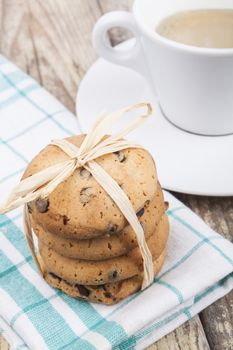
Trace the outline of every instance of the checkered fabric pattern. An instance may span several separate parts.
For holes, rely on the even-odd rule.
[[[101,349],[142,349],[149,345],[191,318],[196,314],[232,289],[233,285],[233,245],[228,241],[213,231],[191,211],[166,191],[164,196],[170,203],[168,214],[170,219],[171,231],[166,262],[160,274],[155,279],[153,285],[144,291],[140,292],[113,306],[99,305],[73,299],[46,284],[38,273],[27,246],[22,227],[22,209],[17,209],[6,215],[0,216],[0,331],[10,343],[13,349],[51,350],[74,349],[90,350]],[[0,191],[2,200],[20,177],[31,158],[52,139],[61,138],[79,132],[77,120],[65,107],[43,89],[33,80],[0,55]]]

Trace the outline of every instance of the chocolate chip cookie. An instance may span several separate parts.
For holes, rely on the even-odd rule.
[[[61,278],[52,272],[45,269],[44,272],[45,280],[52,286],[61,290],[67,294],[71,296],[77,298],[81,298],[93,302],[102,303],[110,305],[114,304],[118,302],[132,294],[140,290],[142,282],[142,275],[135,276],[128,279],[123,280],[116,282],[98,285],[90,285],[72,284]],[[155,275],[158,274],[163,264],[166,254],[166,247],[157,259],[154,260],[154,267]]]
[[[87,239],[97,237],[107,233],[112,234],[119,232],[127,225],[127,221],[115,203],[89,172],[84,168],[78,168],[70,177],[63,182],[45,199],[40,198],[28,204],[29,211],[30,211],[34,221],[39,224],[47,231],[55,234],[59,233],[65,237],[80,239]],[[154,197],[157,189],[157,178],[155,164],[150,154],[145,149],[130,148],[123,151],[109,154],[99,157],[96,161],[119,185],[127,195],[131,202],[135,211],[138,212],[144,207],[146,202]],[[54,145],[48,145],[33,159],[24,173],[23,178],[26,178],[50,166],[68,159],[68,157],[61,149]],[[68,141],[79,147],[84,139],[84,134],[67,138]]]
[[[32,226],[39,239],[54,250],[61,255],[71,258],[75,258],[87,260],[103,260],[124,255],[137,246],[137,240],[133,229],[128,224],[121,232],[114,234],[107,234],[102,237],[83,240],[68,239],[64,238],[58,234],[54,234],[44,230],[41,226],[33,222]],[[145,238],[147,239],[154,233],[159,240],[160,238],[155,232],[157,226],[161,217],[164,213],[166,208],[164,203],[162,190],[159,184],[158,186],[157,192],[154,198],[143,207],[137,214],[140,222],[144,229]]]
[[[62,256],[46,245],[39,240],[39,250],[45,266],[47,270],[56,274],[56,275],[72,284],[77,283],[83,285],[99,285],[127,279],[141,273],[143,269],[143,263],[141,254],[139,248],[137,247],[131,250],[128,254],[118,257],[105,260],[96,261],[90,260],[73,259]],[[147,241],[148,248],[150,249],[153,259],[156,259],[166,247],[168,235],[169,227],[168,219],[166,214],[164,214],[161,219],[157,227],[156,231]]]

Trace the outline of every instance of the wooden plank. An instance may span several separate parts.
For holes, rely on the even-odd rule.
[[[213,349],[216,350],[218,349],[225,350],[233,349],[233,291],[227,295],[223,298],[216,302],[212,305],[204,310],[200,315],[203,326],[204,325],[207,338],[212,350]]]
[[[9,346],[5,339],[1,336],[0,337],[0,350],[9,350]]]
[[[112,11],[129,11],[131,8],[133,4],[133,0],[117,0],[119,1],[111,0],[98,0],[98,3],[101,9],[102,13],[106,13]],[[111,44],[114,46],[132,37],[131,33],[121,28],[114,28],[109,31]]]
[[[7,2],[1,0],[2,13],[1,20],[2,35],[1,36],[1,52],[40,82],[44,86],[71,110],[74,111],[74,103],[78,85],[81,79],[96,57],[94,50],[91,45],[91,34],[93,26],[97,19],[102,14],[96,1],[69,0],[68,2],[61,0],[36,1],[16,0],[7,0]]]

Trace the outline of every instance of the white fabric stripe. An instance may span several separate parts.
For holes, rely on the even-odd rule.
[[[97,333],[88,330],[86,326],[82,321],[69,306],[69,305],[64,302],[45,281],[41,278],[39,274],[32,269],[29,264],[26,263],[19,267],[18,269],[21,273],[30,283],[34,285],[41,294],[47,299],[51,297],[56,295],[56,298],[49,301],[56,311],[60,314],[70,327],[76,334],[80,334],[84,332],[88,331],[87,337],[89,342],[96,346],[96,344],[103,345],[107,348],[109,348],[110,344],[106,338]],[[11,261],[15,265],[23,261],[24,258],[19,252],[9,241],[4,235],[0,235],[0,246],[3,248],[4,252]],[[18,318],[21,319],[21,316]]]
[[[108,305],[107,306],[103,304],[95,303],[92,304],[93,308],[99,313],[101,314],[101,316],[105,318],[109,316],[108,315],[116,310],[121,304],[121,302],[119,303],[113,305],[112,304],[110,309]]]
[[[14,327],[19,335],[22,331],[27,344],[28,344],[29,348],[31,347],[36,350],[47,350],[48,348],[45,343],[43,339],[31,322],[25,313],[20,317],[20,321],[19,319],[15,321]],[[21,309],[11,297],[1,288],[0,289],[0,300],[5,300],[3,301],[5,302],[0,304],[1,314],[5,320],[9,322],[15,314],[22,311]],[[27,332],[23,332],[24,331],[25,327],[27,328]]]
[[[6,221],[8,218],[12,220],[14,219],[14,221],[14,224],[19,227],[19,225],[16,225],[16,223],[19,219],[20,219],[21,222],[22,223],[22,212],[22,208],[19,208],[15,209],[15,210],[8,213],[7,214]],[[19,216],[20,217],[17,220],[17,221],[13,218],[17,217],[15,216]],[[2,230],[4,226],[2,226],[1,228]],[[21,227],[23,227],[23,225],[21,224]],[[7,227],[6,225],[5,227]],[[19,215],[21,215],[21,216],[20,216]]]
[[[9,62],[7,62],[1,65],[1,71],[5,74],[9,74],[13,72],[18,71],[17,67]]]
[[[92,344],[96,349],[105,350],[111,350],[112,348],[112,346],[108,340],[101,335],[101,334],[90,331],[87,331],[89,332],[83,335],[82,334],[82,339],[85,340],[86,340]],[[104,338],[104,342],[103,340]]]
[[[1,316],[0,317],[0,327],[3,331],[1,335],[4,337],[9,344],[10,346],[10,350],[16,350],[20,345],[20,349],[29,350],[29,349],[22,339],[18,336],[14,330],[7,324]]]
[[[4,233],[0,235],[0,244],[1,248],[4,252],[15,265],[20,263],[26,259],[19,253],[19,252],[9,241],[4,235]],[[2,231],[1,228],[0,231]]]
[[[134,333],[138,331],[138,324],[145,324],[153,321],[154,310],[159,310],[156,315],[161,318],[168,310],[172,310],[177,307],[180,308],[180,304],[178,304],[177,300],[177,296],[174,292],[163,285],[158,285],[154,284],[142,293],[137,295],[130,303],[126,305],[121,309],[115,313],[111,314],[107,317],[109,321],[115,321],[121,324],[127,333],[128,334]],[[133,320],[129,321],[127,315],[132,310],[137,310],[137,313],[135,313]],[[152,299],[153,295],[153,305],[147,301]],[[163,301],[161,304],[161,295]]]
[[[12,88],[7,89],[4,91],[0,93],[0,103],[4,102],[4,101],[19,93],[15,90],[16,89],[12,87]],[[27,79],[20,82],[17,84],[15,85],[21,90],[27,88],[27,87],[32,85],[34,83],[29,79]],[[20,99],[20,96],[19,97]]]

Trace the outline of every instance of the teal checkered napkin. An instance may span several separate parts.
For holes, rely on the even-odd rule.
[[[198,313],[207,306],[233,289],[233,245],[228,241],[213,231],[191,211],[166,191],[165,198],[170,202],[169,214],[171,229],[167,259],[159,276],[155,278],[153,285],[144,291],[140,292],[113,306],[99,305],[73,299],[46,284],[38,273],[27,246],[22,227],[22,210],[18,209],[6,215],[0,216],[0,331],[9,342],[13,349],[52,350],[73,349],[90,350],[101,349],[143,349]],[[0,191],[2,200],[20,177],[29,160],[52,139],[61,138],[79,132],[76,119],[66,108],[43,89],[33,80],[0,55]]]

